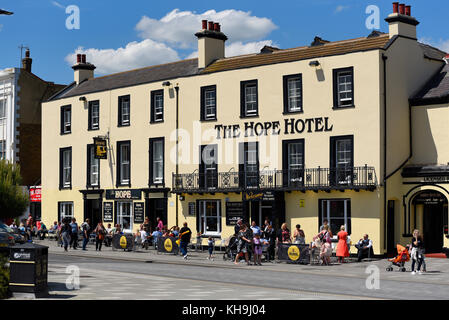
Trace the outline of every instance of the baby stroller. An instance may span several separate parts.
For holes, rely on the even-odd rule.
[[[407,262],[411,259],[410,258],[409,252],[407,248],[399,244],[397,244],[397,250],[398,254],[395,258],[391,259],[387,259],[392,263],[386,268],[386,271],[393,271],[393,265],[398,266],[400,271],[404,272],[406,271],[405,264]]]
[[[237,236],[233,235],[227,240],[228,244],[226,247],[225,252],[223,255],[223,260],[228,260],[228,259],[232,261],[235,260],[237,253],[238,240]]]

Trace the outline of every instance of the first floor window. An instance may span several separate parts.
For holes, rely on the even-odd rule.
[[[72,170],[72,149],[70,148],[64,148],[60,150],[60,188],[70,188],[71,186]]]
[[[65,218],[73,218],[73,202],[59,202],[58,205],[58,221],[62,221]]]
[[[6,141],[4,140],[0,140],[0,160],[5,160],[6,158]]]
[[[123,185],[130,186],[130,159],[131,161],[130,141],[126,141],[122,142],[117,142],[117,186]]]
[[[253,116],[257,116],[258,112],[258,88],[257,79],[252,81],[246,81],[241,83],[241,117]]]
[[[201,120],[215,120],[216,118],[216,86],[214,85],[212,86],[202,87],[201,90]]]
[[[95,186],[99,186],[99,168],[100,160],[95,158],[95,146],[93,145],[89,145],[88,148],[88,186],[95,187]]]
[[[123,232],[132,232],[133,225],[133,221],[132,216],[133,218],[132,209],[132,202],[118,202],[117,205],[117,219],[116,223],[120,225]]]
[[[351,184],[353,179],[353,136],[344,136],[342,137],[331,137],[331,173],[332,183],[337,185],[346,184]]]
[[[304,168],[304,140],[296,140],[292,141],[285,141],[284,144],[286,151],[286,158],[284,166],[286,167],[287,171],[288,185],[299,185],[303,184]]]
[[[221,202],[218,200],[202,200],[198,201],[199,219],[199,229],[202,234],[217,235],[221,234],[221,212],[220,208]]]
[[[162,184],[164,181],[164,139],[150,139],[150,149],[151,183],[154,184]]]
[[[284,112],[298,112],[302,111],[302,74],[294,75],[284,76]]]
[[[164,112],[164,94],[163,90],[157,90],[159,91],[155,91],[151,92],[151,99],[152,97],[151,106],[151,122],[162,122],[164,119],[163,110]]]

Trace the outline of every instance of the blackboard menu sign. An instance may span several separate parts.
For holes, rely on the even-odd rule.
[[[196,212],[196,206],[195,202],[189,202],[188,207],[188,209],[189,215],[194,216]]]
[[[103,222],[113,222],[113,202],[104,202],[103,205]]]
[[[236,224],[239,219],[243,219],[243,202],[226,202],[226,225],[228,226],[232,226],[236,225]]]
[[[144,221],[144,202],[134,202],[134,223],[143,223]]]

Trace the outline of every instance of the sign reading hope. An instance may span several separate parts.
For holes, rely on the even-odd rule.
[[[317,117],[319,118],[297,119],[292,118],[284,120],[284,124],[283,131],[285,135],[292,134],[300,134],[306,132],[310,133],[317,132],[331,132],[334,126],[329,123],[329,117]],[[282,130],[280,121],[273,121],[269,122],[244,122],[244,137],[275,135],[281,135]],[[214,127],[217,132],[217,139],[239,138],[242,134],[240,125],[217,125]]]

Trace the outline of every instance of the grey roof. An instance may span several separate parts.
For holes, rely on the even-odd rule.
[[[96,78],[81,82],[77,87],[74,82],[49,99],[50,100],[54,100],[76,96],[91,93],[132,86],[159,81],[189,76],[198,74],[198,59],[189,59],[166,64],[153,66],[114,74]]]
[[[421,43],[419,43],[423,51],[425,57],[430,59],[441,60],[446,56],[446,53],[445,52],[438,49],[429,45]]]
[[[424,86],[416,96],[411,99],[411,104],[416,106],[420,105],[433,104],[437,104],[449,102],[449,64],[445,64],[441,70]]]

